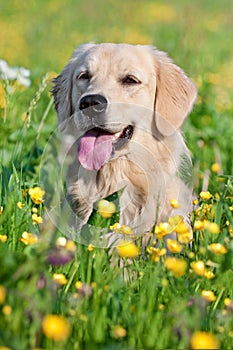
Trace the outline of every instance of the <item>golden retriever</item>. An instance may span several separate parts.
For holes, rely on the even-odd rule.
[[[57,112],[65,150],[70,160],[67,178],[67,190],[77,214],[80,227],[88,221],[96,201],[120,190],[122,191],[119,201],[120,209],[120,223],[131,227],[134,233],[139,235],[150,231],[155,222],[164,221],[174,214],[179,214],[187,217],[192,207],[192,186],[190,182],[192,170],[189,152],[180,131],[181,125],[191,110],[197,94],[195,85],[185,74],[166,54],[150,46],[106,43],[100,44],[83,44],[75,50],[70,60],[61,73],[54,81],[53,93],[55,106]],[[180,208],[175,209],[170,206],[170,199],[176,199],[180,204]]]

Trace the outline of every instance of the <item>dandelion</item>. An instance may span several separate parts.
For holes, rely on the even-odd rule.
[[[221,171],[221,165],[218,163],[213,163],[211,167],[212,172],[213,172],[217,173]]]
[[[137,246],[131,241],[122,241],[116,248],[117,252],[120,257],[130,258],[134,258],[138,256],[139,254],[139,250]]]
[[[197,331],[192,334],[190,343],[191,345],[191,349],[196,350],[201,350],[199,349],[205,350],[218,349],[220,348],[220,344],[219,341],[215,335],[209,332],[208,332]]]
[[[17,201],[17,206],[20,210],[21,209],[26,205],[24,204],[23,203],[19,201],[18,203]]]
[[[8,238],[7,235],[0,235],[0,242],[6,243],[4,242],[6,242]]]
[[[28,189],[30,190],[28,191],[30,196],[32,200],[35,204],[40,204],[45,201],[44,200],[43,198],[45,194],[45,191],[43,190],[38,186],[37,186],[33,188]]]
[[[170,206],[175,209],[182,207],[181,206],[179,202],[175,199],[171,199],[170,202]]]
[[[204,200],[208,200],[207,201],[212,198],[212,194],[208,191],[204,192],[203,190],[200,194],[200,198]]]
[[[42,217],[37,215],[35,212],[33,215],[32,213],[32,217],[33,223],[37,224],[41,224],[43,221]]]
[[[213,254],[218,254],[222,255],[227,253],[227,248],[225,247],[220,243],[213,243],[209,245],[208,248]]]
[[[1,285],[0,286],[0,305],[3,304],[4,304],[6,297],[6,293],[7,295],[5,287]]]
[[[26,245],[34,244],[38,242],[38,237],[35,235],[31,233],[25,231],[24,233],[23,231],[22,238],[19,239],[20,241]]]
[[[46,337],[55,341],[62,341],[66,340],[69,336],[71,332],[71,327],[69,323],[65,317],[58,315],[50,314],[45,316],[42,322],[42,326],[43,332],[44,333]]]
[[[68,281],[65,276],[64,274],[60,274],[54,273],[52,277],[55,282],[60,285],[65,285]]]
[[[111,332],[112,337],[117,338],[115,339],[119,339],[122,338],[126,336],[126,331],[122,326],[118,325],[114,327]]]
[[[149,247],[147,250],[148,252],[151,256],[151,260],[154,262],[158,262],[160,259],[160,257],[165,255],[166,254],[166,250],[165,248],[159,249],[161,248]]]
[[[182,251],[183,247],[183,246],[179,244],[177,240],[167,239],[167,246],[170,252],[174,253],[178,253]]]
[[[200,261],[195,261],[191,263],[191,267],[194,272],[199,276],[203,276],[205,272],[205,265],[203,261],[199,260]]]
[[[186,271],[188,266],[186,261],[184,259],[180,259],[173,257],[167,257],[164,262],[164,264],[166,268],[167,269],[173,273],[175,277],[180,277],[184,275]]]
[[[214,293],[210,290],[203,290],[201,293],[202,297],[207,301],[210,302],[214,302],[216,299],[216,297]]]

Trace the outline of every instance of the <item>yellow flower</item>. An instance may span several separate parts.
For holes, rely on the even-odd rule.
[[[20,210],[21,209],[26,205],[24,204],[23,203],[19,201],[18,203],[17,201],[17,206]]]
[[[209,245],[208,248],[213,254],[226,254],[227,252],[227,250],[222,244],[218,243],[213,243]]]
[[[83,285],[84,284],[80,281],[77,281],[75,284],[76,289],[81,289]]]
[[[215,274],[210,270],[205,270],[204,277],[209,280],[214,278],[215,276]]]
[[[5,287],[1,285],[0,286],[0,305],[4,303],[6,298],[6,293],[7,295]]]
[[[6,243],[4,242],[6,242],[8,238],[7,235],[0,235],[0,242]]]
[[[94,249],[94,245],[90,244],[89,244],[87,248],[89,252],[90,251],[93,251]]]
[[[2,309],[2,313],[6,316],[9,316],[12,312],[12,307],[9,305],[4,305]]]
[[[139,250],[137,246],[131,241],[122,241],[116,248],[117,252],[120,257],[131,258],[137,257],[139,254]]]
[[[32,213],[36,213],[37,214],[38,213],[38,209],[35,207],[32,208]]]
[[[61,285],[65,285],[68,281],[65,276],[64,274],[60,274],[54,273],[53,275],[53,279],[57,284]]]
[[[182,245],[179,244],[178,241],[170,239],[167,239],[167,246],[170,252],[174,253],[178,253],[182,251],[183,248]]]
[[[195,261],[191,263],[191,267],[192,269],[197,275],[202,276],[204,275],[205,271],[205,265],[203,261],[199,260],[200,261]]]
[[[224,304],[225,306],[229,306],[232,302],[230,298],[225,298],[224,300]]]
[[[212,194],[208,191],[204,192],[203,190],[200,194],[201,199],[206,200],[208,200],[212,198]]]
[[[210,290],[203,290],[201,293],[202,296],[206,301],[213,302],[216,300],[216,297],[214,293]]]
[[[9,348],[4,346],[0,346],[0,350],[12,350]]]
[[[118,233],[129,235],[133,234],[133,233],[132,229],[128,226],[126,225],[122,225],[119,223],[114,223],[114,224],[110,226],[110,229],[115,232]]]
[[[31,233],[25,231],[24,233],[23,231],[22,238],[19,239],[20,241],[26,245],[28,245],[33,244],[38,242],[38,237],[35,235]]]
[[[3,206],[0,206],[0,215],[2,215],[3,211],[4,207],[3,209]]]
[[[164,238],[163,237],[169,233],[171,233],[169,229],[170,229],[170,227],[168,223],[163,223],[164,222],[160,223],[161,224],[155,226],[154,233],[155,233],[157,238],[160,239]]]
[[[5,109],[6,107],[6,101],[5,92],[4,88],[2,84],[0,84],[0,108]]]
[[[68,240],[65,246],[66,249],[71,252],[75,252],[77,247],[74,241],[72,240]]]
[[[190,243],[190,242],[192,238],[192,236],[189,230],[186,230],[188,231],[182,233],[178,233],[178,241],[183,244],[187,244]]]
[[[206,350],[220,349],[220,344],[218,339],[217,339],[215,335],[209,332],[196,331],[196,332],[192,334],[190,344],[191,342],[191,349],[196,350],[201,350],[199,349]]]
[[[98,211],[101,216],[105,218],[109,218],[116,212],[116,208],[115,204],[104,199],[103,199],[98,202]]]
[[[147,250],[148,252],[151,256],[151,260],[154,262],[158,262],[160,259],[160,257],[166,254],[166,249],[164,248],[161,249],[153,247],[149,247]]]
[[[126,331],[122,326],[118,325],[114,327],[111,332],[112,337],[117,338],[117,339],[122,338],[126,336]]]
[[[58,315],[50,314],[45,316],[42,322],[42,326],[43,332],[46,336],[47,337],[55,341],[62,341],[66,340],[69,336],[71,332],[71,327],[69,323],[65,317]]]
[[[212,171],[217,173],[220,172],[221,168],[221,165],[218,163],[213,163],[211,167],[211,169]]]
[[[43,190],[38,186],[37,186],[33,188],[28,189],[30,190],[28,191],[30,196],[32,200],[35,204],[39,204],[43,202],[44,200],[43,198],[45,194],[45,191]]]
[[[219,225],[217,223],[213,222],[209,222],[206,228],[207,228],[208,231],[213,234],[218,234],[220,231]]]
[[[195,220],[194,225],[194,230],[197,231],[204,230],[206,227],[208,223],[208,221],[206,220]]]
[[[175,277],[180,277],[184,275],[186,271],[188,266],[186,261],[184,259],[180,259],[173,257],[167,257],[165,260],[164,264],[167,269],[173,273]]]
[[[193,205],[197,205],[198,203],[198,199],[194,199],[193,201]]]
[[[35,212],[33,215],[32,213],[32,219],[35,224],[41,224],[43,221],[42,217],[37,215]]]
[[[171,207],[176,209],[181,207],[180,203],[175,199],[171,199],[170,201],[170,205]]]

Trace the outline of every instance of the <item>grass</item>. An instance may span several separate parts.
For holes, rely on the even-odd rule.
[[[231,44],[233,4],[228,1],[147,1],[127,2],[81,1],[62,1],[20,2],[11,0],[0,5],[0,27],[2,35],[0,46],[2,57],[12,66],[22,65],[30,69],[32,85],[25,89],[15,81],[0,80],[1,156],[0,243],[0,349],[24,350],[29,349],[160,349],[215,348],[228,349],[232,348],[233,328],[233,277],[232,273],[233,253],[233,238],[232,123],[232,111],[233,91],[232,65],[233,49]],[[192,155],[194,167],[194,193],[197,199],[192,218],[194,229],[194,238],[192,246],[177,241],[169,256],[163,254],[164,240],[158,239],[158,250],[150,248],[142,255],[140,240],[134,241],[139,250],[138,257],[134,246],[129,245],[126,254],[136,255],[129,260],[125,257],[120,258],[116,249],[112,251],[78,243],[69,238],[50,221],[46,219],[46,212],[53,207],[54,181],[59,170],[56,160],[57,155],[52,153],[50,146],[59,143],[56,130],[57,122],[50,94],[53,72],[59,72],[67,61],[74,47],[80,43],[93,40],[97,42],[105,41],[150,43],[166,51],[195,81],[199,90],[199,98],[193,111],[185,123],[183,130]],[[119,219],[115,213],[111,219],[103,219],[97,210],[91,218],[91,229],[97,232],[97,226],[108,227]],[[29,190],[41,184],[41,178],[46,178],[46,191],[43,203],[39,189],[33,197]],[[211,199],[206,193],[199,195],[202,190],[211,192]],[[177,244],[183,246],[182,252],[178,252]],[[116,198],[111,196],[108,200],[116,202]],[[55,202],[60,194],[56,192]],[[42,215],[44,222],[39,224]],[[58,318],[49,317],[56,314]]]

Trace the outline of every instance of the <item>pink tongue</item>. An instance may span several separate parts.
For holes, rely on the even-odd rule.
[[[81,139],[78,148],[78,158],[83,167],[89,170],[99,170],[109,159],[111,155],[112,151],[112,144],[114,135],[97,129],[92,129],[85,134]]]

